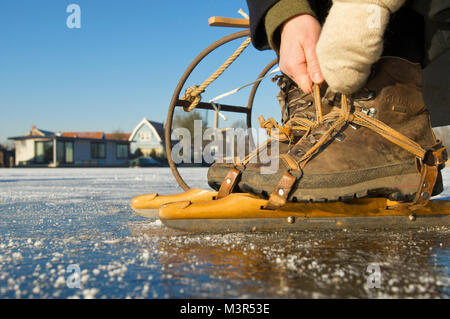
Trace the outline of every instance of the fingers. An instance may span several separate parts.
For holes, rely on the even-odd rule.
[[[312,93],[312,84],[316,83],[320,84],[324,82],[318,59],[315,51],[316,45],[314,41],[306,41],[297,45],[289,44],[282,46],[281,45],[279,66],[282,72],[288,76],[306,93]]]
[[[318,21],[310,15],[304,14],[295,17],[287,21],[283,26],[281,34],[280,51],[280,61],[279,65],[281,70],[294,81],[306,93],[312,92],[312,82],[321,84],[324,80],[320,69],[318,60],[315,52],[316,44],[319,38],[321,27]]]
[[[311,93],[312,91],[312,81],[308,73],[308,69],[306,63],[301,63],[295,68],[290,76],[293,81],[297,83],[297,84],[303,92],[307,93]]]
[[[316,48],[315,44],[311,45],[309,45],[304,47],[305,54],[307,65],[309,75],[311,79],[314,83],[320,84],[324,82],[324,79],[320,68],[319,61],[317,57],[315,48]]]
[[[304,54],[302,54],[302,48],[298,48],[293,54],[289,54],[281,55],[279,66],[281,71],[292,79],[300,88],[300,89],[306,93],[312,92],[312,81],[308,72],[308,69]]]

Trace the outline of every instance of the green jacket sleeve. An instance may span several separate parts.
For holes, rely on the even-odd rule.
[[[308,14],[316,17],[315,13],[311,8],[309,2],[306,0],[281,0],[269,9],[265,17],[265,27],[268,41],[271,48],[278,53],[280,45],[280,35],[281,27],[285,22],[294,17],[301,14]]]

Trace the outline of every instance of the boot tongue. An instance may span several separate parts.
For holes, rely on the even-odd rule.
[[[277,76],[272,79],[275,83],[276,80],[280,90],[276,98],[279,100],[281,110],[282,118],[282,123],[285,124],[290,120],[294,118],[305,118],[314,121],[315,119],[315,112],[313,104],[313,98],[312,94],[307,94],[302,91],[296,84],[296,83],[286,76],[281,74],[281,76]]]
[[[323,122],[309,132],[308,136],[305,137],[290,150],[290,153],[294,154],[298,157],[302,157],[308,151],[321,139],[324,134],[330,134],[328,138],[333,138],[333,136],[336,131],[329,132],[329,130],[337,118],[341,114],[336,109],[336,107],[341,98],[341,94],[333,92],[325,83],[320,89],[322,98],[322,108]],[[316,115],[315,113],[316,111],[314,105],[313,105],[310,111],[308,108],[308,112],[313,112],[314,120]]]
[[[311,94],[306,94],[301,90],[297,87],[298,93],[294,96],[288,102],[288,109],[289,111],[288,116],[288,120],[295,118],[306,118],[310,120],[314,121],[315,117],[315,110],[313,104],[313,98]]]
[[[294,154],[300,158],[320,140],[325,133],[326,135],[334,122],[332,117],[327,117],[319,126],[314,128],[309,134],[301,139],[301,140],[297,141],[296,145],[291,149],[290,153]],[[335,131],[333,131],[329,136],[330,139],[333,138]]]
[[[281,89],[277,95],[277,99],[280,104],[281,113],[282,117],[282,123],[285,124],[289,118],[289,114],[291,114],[291,110],[289,104],[289,96],[294,86],[294,82],[284,75],[278,75],[272,78],[272,82],[277,82],[277,86]]]
[[[291,94],[289,101],[289,119],[298,118],[304,118],[308,119],[313,122],[316,120],[316,110],[314,104],[314,98],[312,93],[306,94],[296,86],[295,87],[297,91],[297,95]],[[322,98],[325,103],[322,103],[323,110],[324,116],[330,110],[329,106],[333,106],[336,95],[331,91],[326,83],[323,83],[320,89],[320,94]]]

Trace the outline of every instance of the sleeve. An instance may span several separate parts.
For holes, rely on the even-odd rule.
[[[249,9],[250,21],[250,26],[251,36],[252,42],[255,48],[259,50],[265,50],[270,48],[267,39],[264,23],[265,16],[268,10],[279,1],[277,0],[247,0],[247,4]]]
[[[259,50],[266,50],[272,48],[278,49],[279,37],[274,39],[279,28],[284,22],[297,15],[304,14],[309,14],[315,16],[313,11],[310,6],[308,0],[247,0],[250,16],[250,27],[252,42],[255,48]]]
[[[301,14],[307,14],[313,16],[317,18],[314,12],[311,8],[309,2],[306,0],[281,0],[270,8],[265,17],[265,32],[267,37],[267,41],[270,46],[274,51],[278,52],[280,45],[280,28],[285,22],[294,17]]]

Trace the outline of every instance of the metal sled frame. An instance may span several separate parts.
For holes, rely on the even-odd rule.
[[[169,107],[165,128],[165,142],[168,162],[175,178],[180,186],[186,191],[190,189],[189,185],[184,181],[179,172],[177,167],[172,158],[172,142],[171,138],[173,118],[176,107],[186,107],[190,105],[190,102],[180,98],[180,94],[183,87],[188,80],[190,75],[201,61],[212,52],[223,45],[240,38],[249,37],[250,33],[248,29],[249,23],[247,19],[236,19],[217,17],[211,17],[209,21],[210,26],[231,27],[248,28],[245,30],[233,33],[222,38],[212,44],[201,52],[191,63],[187,68],[178,83],[174,91]],[[252,87],[246,107],[240,106],[220,104],[220,111],[240,113],[245,114],[247,127],[251,128],[251,117],[253,104],[256,92],[261,81],[257,81]],[[278,63],[276,58],[264,68],[256,79],[263,77]],[[199,102],[196,108],[200,109],[215,110],[211,103]]]

